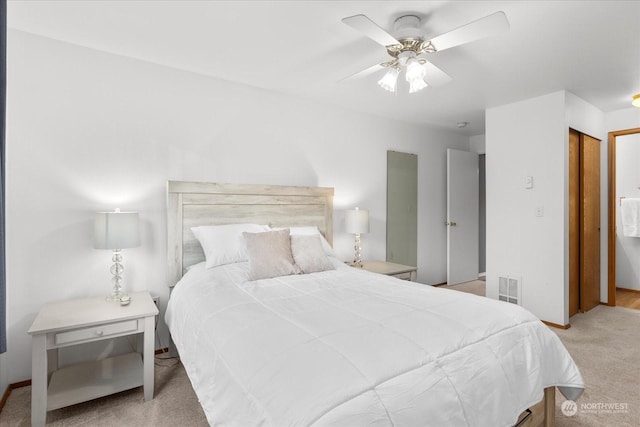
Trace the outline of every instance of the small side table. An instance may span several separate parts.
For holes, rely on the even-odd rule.
[[[117,302],[107,302],[104,296],[55,302],[44,305],[33,322],[28,332],[32,337],[32,397],[31,420],[33,426],[43,426],[46,421],[46,411],[53,410],[144,385],[144,400],[153,400],[154,382],[154,340],[155,320],[158,310],[148,291],[130,293],[131,303],[123,307]],[[58,348],[134,334],[142,334],[142,340],[138,339],[138,351],[105,359],[68,366],[58,369]]]
[[[408,266],[384,261],[363,261],[362,269],[372,272],[380,274],[392,276],[403,280],[416,281],[417,277],[417,267]]]

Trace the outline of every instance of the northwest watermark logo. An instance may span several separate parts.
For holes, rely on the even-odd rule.
[[[628,403],[615,402],[609,403],[596,402],[594,403],[580,403],[580,410],[582,413],[601,414],[608,414],[629,413],[629,407]]]
[[[561,411],[565,416],[570,417],[576,415],[579,411],[583,414],[608,414],[629,413],[629,407],[628,403],[616,402],[609,403],[599,402],[590,402],[582,403],[579,405],[575,402],[571,400],[567,400],[561,404]]]
[[[578,408],[577,403],[571,400],[566,400],[566,401],[562,403],[561,408],[562,414],[568,417],[570,417],[576,415]]]

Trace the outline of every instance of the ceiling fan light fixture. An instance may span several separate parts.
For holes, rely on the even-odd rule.
[[[392,93],[396,91],[397,81],[400,69],[392,66],[378,82],[379,86]]]
[[[640,107],[640,94],[637,94],[633,96],[632,105],[636,107]]]
[[[410,88],[410,93],[418,92],[428,86],[425,79],[427,72],[429,84],[435,87],[440,86],[452,80],[449,76],[432,63],[426,61],[423,56],[502,33],[509,29],[509,23],[504,13],[500,11],[476,20],[430,39],[426,39],[421,24],[421,17],[415,14],[405,14],[396,19],[394,23],[394,35],[392,35],[365,15],[359,14],[343,18],[342,22],[384,47],[392,59],[375,65],[353,75],[361,77],[383,67],[397,69],[393,72],[388,71],[384,77],[378,82],[381,87],[392,92],[396,92],[398,73],[403,71]]]
[[[409,93],[415,93],[422,90],[428,86],[426,82],[424,80],[418,79],[419,80],[414,80],[410,82]]]
[[[426,71],[422,64],[418,60],[414,58],[410,58],[407,62],[407,66],[405,78],[410,86],[409,93],[415,93],[427,87],[428,86],[424,79]]]

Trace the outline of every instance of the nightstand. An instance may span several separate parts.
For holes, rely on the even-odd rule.
[[[416,281],[417,277],[417,267],[408,266],[384,261],[363,261],[363,269],[372,272],[380,274],[392,276],[400,279],[412,281]]]
[[[122,307],[119,302],[107,302],[104,296],[55,302],[44,305],[33,322],[28,332],[32,337],[32,404],[31,421],[33,426],[45,425],[47,411],[90,400],[143,385],[145,401],[153,399],[154,381],[154,343],[155,317],[159,312],[148,291],[129,294],[132,302]],[[142,334],[142,339],[138,341],[138,349],[142,354],[135,352],[95,361],[68,366],[58,369],[58,348],[129,335]]]

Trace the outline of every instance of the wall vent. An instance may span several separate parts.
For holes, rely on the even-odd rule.
[[[499,290],[498,294],[499,300],[515,304],[520,305],[520,281],[515,278],[507,276],[499,276]]]

